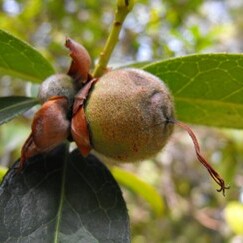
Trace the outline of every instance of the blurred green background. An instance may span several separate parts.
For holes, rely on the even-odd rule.
[[[132,242],[136,243],[179,242],[243,242],[243,132],[238,130],[221,129],[201,126],[194,126],[193,128],[200,141],[204,155],[222,175],[231,186],[225,198],[216,192],[215,184],[201,165],[196,160],[192,143],[184,131],[177,128],[171,140],[163,151],[152,161],[146,161],[142,163],[122,165],[125,169],[135,173],[138,177],[154,187],[161,194],[164,210],[160,215],[156,215],[149,204],[137,194],[126,188],[122,188],[128,207],[131,218],[132,236]],[[241,53],[243,49],[243,0],[208,1],[204,0],[142,0],[137,2],[134,8],[127,18],[120,36],[120,41],[116,48],[110,61],[110,67],[115,67],[137,62],[158,60],[195,53],[222,52]],[[42,53],[55,67],[57,72],[66,72],[70,62],[68,51],[64,46],[65,38],[68,36],[83,44],[88,50],[95,63],[108,35],[109,28],[112,22],[116,1],[74,0],[0,0],[0,28],[7,31],[28,42]],[[29,133],[31,121],[35,108],[16,119],[0,127],[0,162],[2,166],[8,167],[20,156],[20,148]],[[0,96],[19,95],[26,95],[31,96],[36,94],[37,87],[17,79],[1,74],[0,83]]]

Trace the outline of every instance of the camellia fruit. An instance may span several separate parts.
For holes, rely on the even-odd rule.
[[[222,191],[225,195],[225,190],[229,188],[219,174],[212,167],[202,155],[200,150],[200,146],[194,133],[186,124],[175,119],[174,114],[174,108],[172,96],[163,81],[151,74],[142,70],[131,68],[127,68],[109,71],[100,77],[94,77],[89,72],[91,61],[89,54],[83,46],[68,38],[65,45],[69,48],[72,62],[67,74],[56,74],[46,79],[40,87],[39,97],[42,103],[41,107],[36,113],[33,119],[31,133],[22,147],[19,171],[24,167],[25,161],[34,156],[41,153],[48,152],[66,139],[75,141],[79,149],[83,156],[87,156],[92,148],[101,154],[114,160],[124,162],[130,162],[143,160],[155,156],[166,144],[173,131],[174,124],[186,130],[192,139],[198,160],[205,166],[211,176],[220,187],[217,191]]]
[[[87,99],[85,106],[85,113],[89,129],[91,145],[96,151],[106,156],[116,160],[129,162],[147,159],[153,156],[161,150],[164,146],[172,133],[174,124],[169,121],[174,119],[174,112],[173,101],[169,91],[165,84],[158,78],[153,75],[138,69],[127,68],[124,69],[109,71],[98,80]]]

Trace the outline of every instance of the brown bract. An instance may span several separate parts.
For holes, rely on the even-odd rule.
[[[74,101],[72,118],[71,125],[71,133],[73,138],[82,154],[82,155],[87,156],[91,149],[90,138],[87,121],[86,118],[84,108],[84,103],[89,93],[91,88],[93,85],[97,80],[98,79],[93,79],[87,83],[79,92],[75,97],[75,101]]]
[[[43,104],[39,111],[35,115],[33,119],[32,127],[32,131],[22,148],[20,164],[20,168],[23,168],[25,161],[29,158],[33,156],[42,152],[47,152],[54,148],[68,137],[70,129],[70,122],[67,118],[66,114],[68,107],[68,101],[66,97],[62,96],[53,97]]]
[[[89,78],[89,72],[91,64],[91,59],[89,54],[85,48],[81,45],[73,40],[67,37],[65,46],[68,47],[70,51],[70,55],[72,58],[72,62],[68,72],[68,75],[72,77],[74,81],[77,81],[82,83],[86,83]]]
[[[34,116],[32,124],[32,130],[21,150],[20,169],[24,166],[26,160],[31,157],[40,153],[47,152],[49,151],[71,136],[71,119],[74,114],[74,119],[72,123],[72,128],[80,130],[80,135],[75,137],[74,140],[78,139],[77,143],[80,149],[85,155],[91,150],[87,148],[89,139],[86,120],[83,111],[83,101],[87,96],[91,85],[89,83],[92,79],[89,73],[91,62],[90,56],[85,48],[81,45],[67,37],[66,45],[70,50],[70,56],[73,58],[67,75],[65,74],[56,74],[49,77],[40,85],[39,96],[40,100],[43,104],[39,110]],[[78,94],[76,98],[75,96],[79,90],[84,90],[81,92],[82,97]],[[74,111],[72,111],[73,102],[75,99]],[[82,146],[84,142],[85,151]]]

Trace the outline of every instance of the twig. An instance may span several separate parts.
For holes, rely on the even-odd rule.
[[[115,16],[110,33],[108,37],[105,45],[103,50],[100,54],[99,60],[95,68],[93,73],[93,77],[100,77],[107,69],[107,65],[111,55],[119,39],[119,34],[123,24],[127,15],[132,9],[134,5],[134,0],[117,0],[117,8],[115,14]]]

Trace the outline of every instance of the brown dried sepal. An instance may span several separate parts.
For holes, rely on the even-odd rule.
[[[85,116],[84,107],[84,102],[86,99],[93,85],[97,80],[98,79],[93,79],[87,83],[80,91],[75,97],[75,99],[73,107],[73,114],[71,122],[71,132],[73,139],[76,143],[79,149],[83,156],[87,156],[91,149],[90,137],[88,127],[87,121]]]
[[[22,148],[21,153],[20,165],[20,169],[22,169],[24,165],[26,160],[31,157],[40,153],[49,151],[55,147],[63,141],[69,136],[70,127],[70,123],[66,116],[66,114],[68,107],[68,99],[64,96],[57,96],[50,99],[42,105],[39,111],[37,111],[33,119],[32,126],[32,131]]]
[[[66,41],[65,45],[70,51],[70,55],[72,59],[72,61],[69,70],[67,74],[72,77],[75,82],[76,82],[78,87],[76,88],[81,88],[83,84],[87,82],[90,78],[91,74],[90,76],[89,72],[91,64],[91,59],[89,54],[87,50],[80,44],[69,38],[67,38]]]

